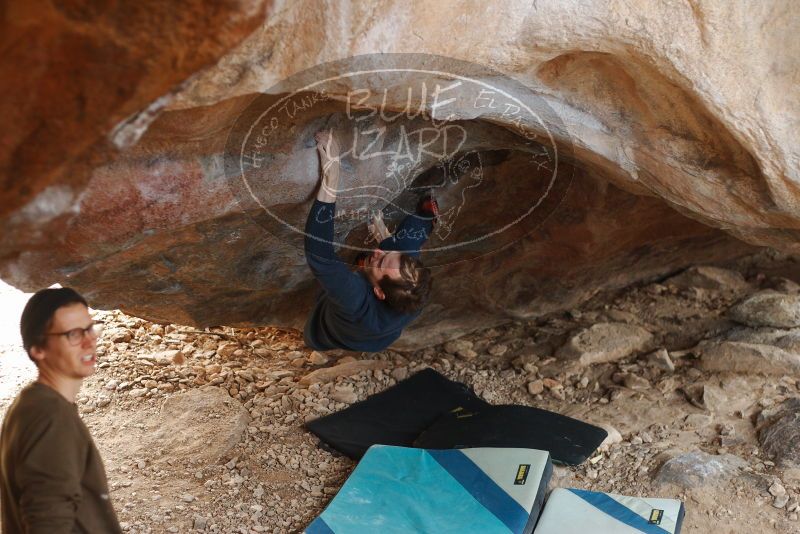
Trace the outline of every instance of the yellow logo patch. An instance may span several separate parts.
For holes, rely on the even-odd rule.
[[[525,485],[527,478],[530,468],[530,464],[520,464],[517,471],[514,483],[516,485]]]

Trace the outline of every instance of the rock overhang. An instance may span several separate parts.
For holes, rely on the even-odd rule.
[[[529,52],[525,62],[504,52],[487,59],[488,45],[472,56],[452,44],[441,48],[455,57],[472,57],[508,74],[544,100],[564,126],[556,134],[556,146],[572,148],[564,161],[570,186],[545,218],[490,250],[475,245],[466,260],[444,250],[435,260],[437,281],[432,307],[419,322],[417,339],[433,339],[484,324],[565,308],[599,289],[677,270],[691,263],[724,259],[766,245],[793,252],[800,242],[799,192],[787,143],[767,143],[750,127],[766,109],[732,106],[746,102],[709,57],[720,60],[723,46],[683,28],[677,33],[688,43],[682,56],[670,50],[660,23],[668,19],[657,7],[642,16],[643,34],[622,31],[613,40],[607,36],[621,23],[611,16],[599,26],[584,5],[566,27],[584,28],[570,47],[530,11],[516,27],[515,39],[493,50]],[[4,220],[2,278],[30,290],[57,281],[83,289],[101,307],[119,307],[148,318],[195,324],[279,324],[300,326],[314,291],[295,232],[289,238],[273,231],[258,202],[248,206],[226,175],[226,130],[269,85],[279,87],[268,99],[286,95],[275,82],[284,71],[341,53],[310,48],[295,54],[266,45],[302,24],[315,27],[317,20],[301,17],[289,23],[282,27],[271,20],[219,63],[186,83],[137,143],[99,163],[84,164],[85,182],[72,184],[55,180]],[[503,218],[527,193],[513,177],[533,171],[523,141],[509,121],[483,115],[476,107],[450,121],[465,126],[473,143],[455,156],[485,157],[488,181],[502,186],[475,196],[471,220],[461,229],[468,233]],[[344,96],[352,87],[340,82],[338,94],[305,121],[291,125],[269,155],[272,211],[300,228],[317,179],[316,155],[309,141],[314,130],[346,114]],[[387,111],[402,111],[404,95],[376,79],[371,87],[378,96],[387,88]],[[361,241],[357,224],[342,224],[341,244]],[[384,162],[353,165],[352,174],[373,175]],[[772,94],[787,80],[774,77],[764,81],[765,92]],[[725,8],[708,8],[704,22],[725,15]],[[756,40],[763,55],[775,49],[773,41]],[[740,68],[762,72],[750,59],[739,58]],[[422,177],[435,166],[433,158],[415,171]],[[558,7],[545,3],[539,8],[556,15]],[[329,22],[343,19],[329,5]],[[524,44],[524,36],[536,35],[537,45]],[[735,34],[729,29],[719,32],[718,40]],[[727,80],[713,91],[709,81]],[[450,200],[461,195],[463,189],[453,188]],[[485,25],[497,24],[489,15]]]

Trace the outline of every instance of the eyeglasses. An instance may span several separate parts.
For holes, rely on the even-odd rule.
[[[75,328],[65,332],[60,332],[46,333],[47,336],[52,335],[65,336],[69,344],[73,346],[79,345],[87,334],[88,335],[95,340],[102,333],[103,327],[103,323],[98,321],[94,321],[87,328]]]

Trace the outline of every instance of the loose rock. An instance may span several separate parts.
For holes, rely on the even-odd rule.
[[[744,373],[759,373],[779,375],[794,375],[800,373],[800,354],[791,353],[775,346],[728,341],[703,340],[694,348],[701,356],[700,367],[707,371],[726,371]]]
[[[344,362],[331,367],[318,369],[312,372],[300,379],[300,385],[310,385],[316,383],[322,383],[329,382],[339,377],[354,375],[366,370],[384,369],[390,366],[390,363],[380,360],[354,360]]]
[[[735,321],[754,327],[767,326],[782,328],[792,328],[800,326],[800,295],[785,294],[772,290],[766,290],[754,294],[728,310],[728,316]]]
[[[666,349],[662,348],[645,355],[644,359],[648,364],[660,369],[671,373],[675,371],[675,366]]]
[[[528,383],[527,386],[528,392],[532,395],[537,395],[542,393],[544,389],[544,384],[542,380],[535,380]]]
[[[716,456],[697,451],[679,455],[666,461],[659,470],[654,481],[659,484],[673,484],[685,488],[695,488],[718,482],[738,475],[741,469],[747,466],[747,462],[737,456],[726,454]]]
[[[761,423],[758,437],[764,451],[780,464],[789,467],[800,467],[800,398],[795,397],[785,401],[777,408],[776,413]]]
[[[556,356],[561,359],[575,360],[585,367],[591,364],[616,361],[645,348],[652,338],[652,334],[646,330],[638,326],[621,323],[598,323],[575,334],[557,351]]]
[[[310,362],[314,365],[323,365],[328,363],[329,359],[326,355],[318,351],[313,351],[308,358]]]
[[[331,393],[331,398],[336,401],[347,404],[351,404],[357,401],[358,397],[353,388],[351,387],[343,387],[339,388],[336,388],[332,394]]]
[[[741,292],[749,289],[749,285],[744,278],[739,272],[712,266],[694,266],[666,280],[664,285],[669,285],[680,288],[687,288],[692,287],[713,290],[724,290],[736,292]]]

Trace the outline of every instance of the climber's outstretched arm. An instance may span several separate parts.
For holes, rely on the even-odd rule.
[[[393,235],[380,242],[379,248],[386,250],[393,250],[403,252],[413,257],[418,257],[422,247],[433,231],[434,222],[438,216],[438,205],[433,197],[426,197],[421,199],[414,214],[406,216],[398,226]]]
[[[358,274],[351,272],[348,266],[339,258],[334,249],[334,223],[336,192],[338,188],[339,172],[338,145],[329,133],[321,132],[317,135],[318,149],[322,171],[322,176],[319,193],[310,210],[305,229],[305,252],[307,262],[312,272],[328,294],[330,299],[346,313],[357,314],[366,303],[368,292]]]

